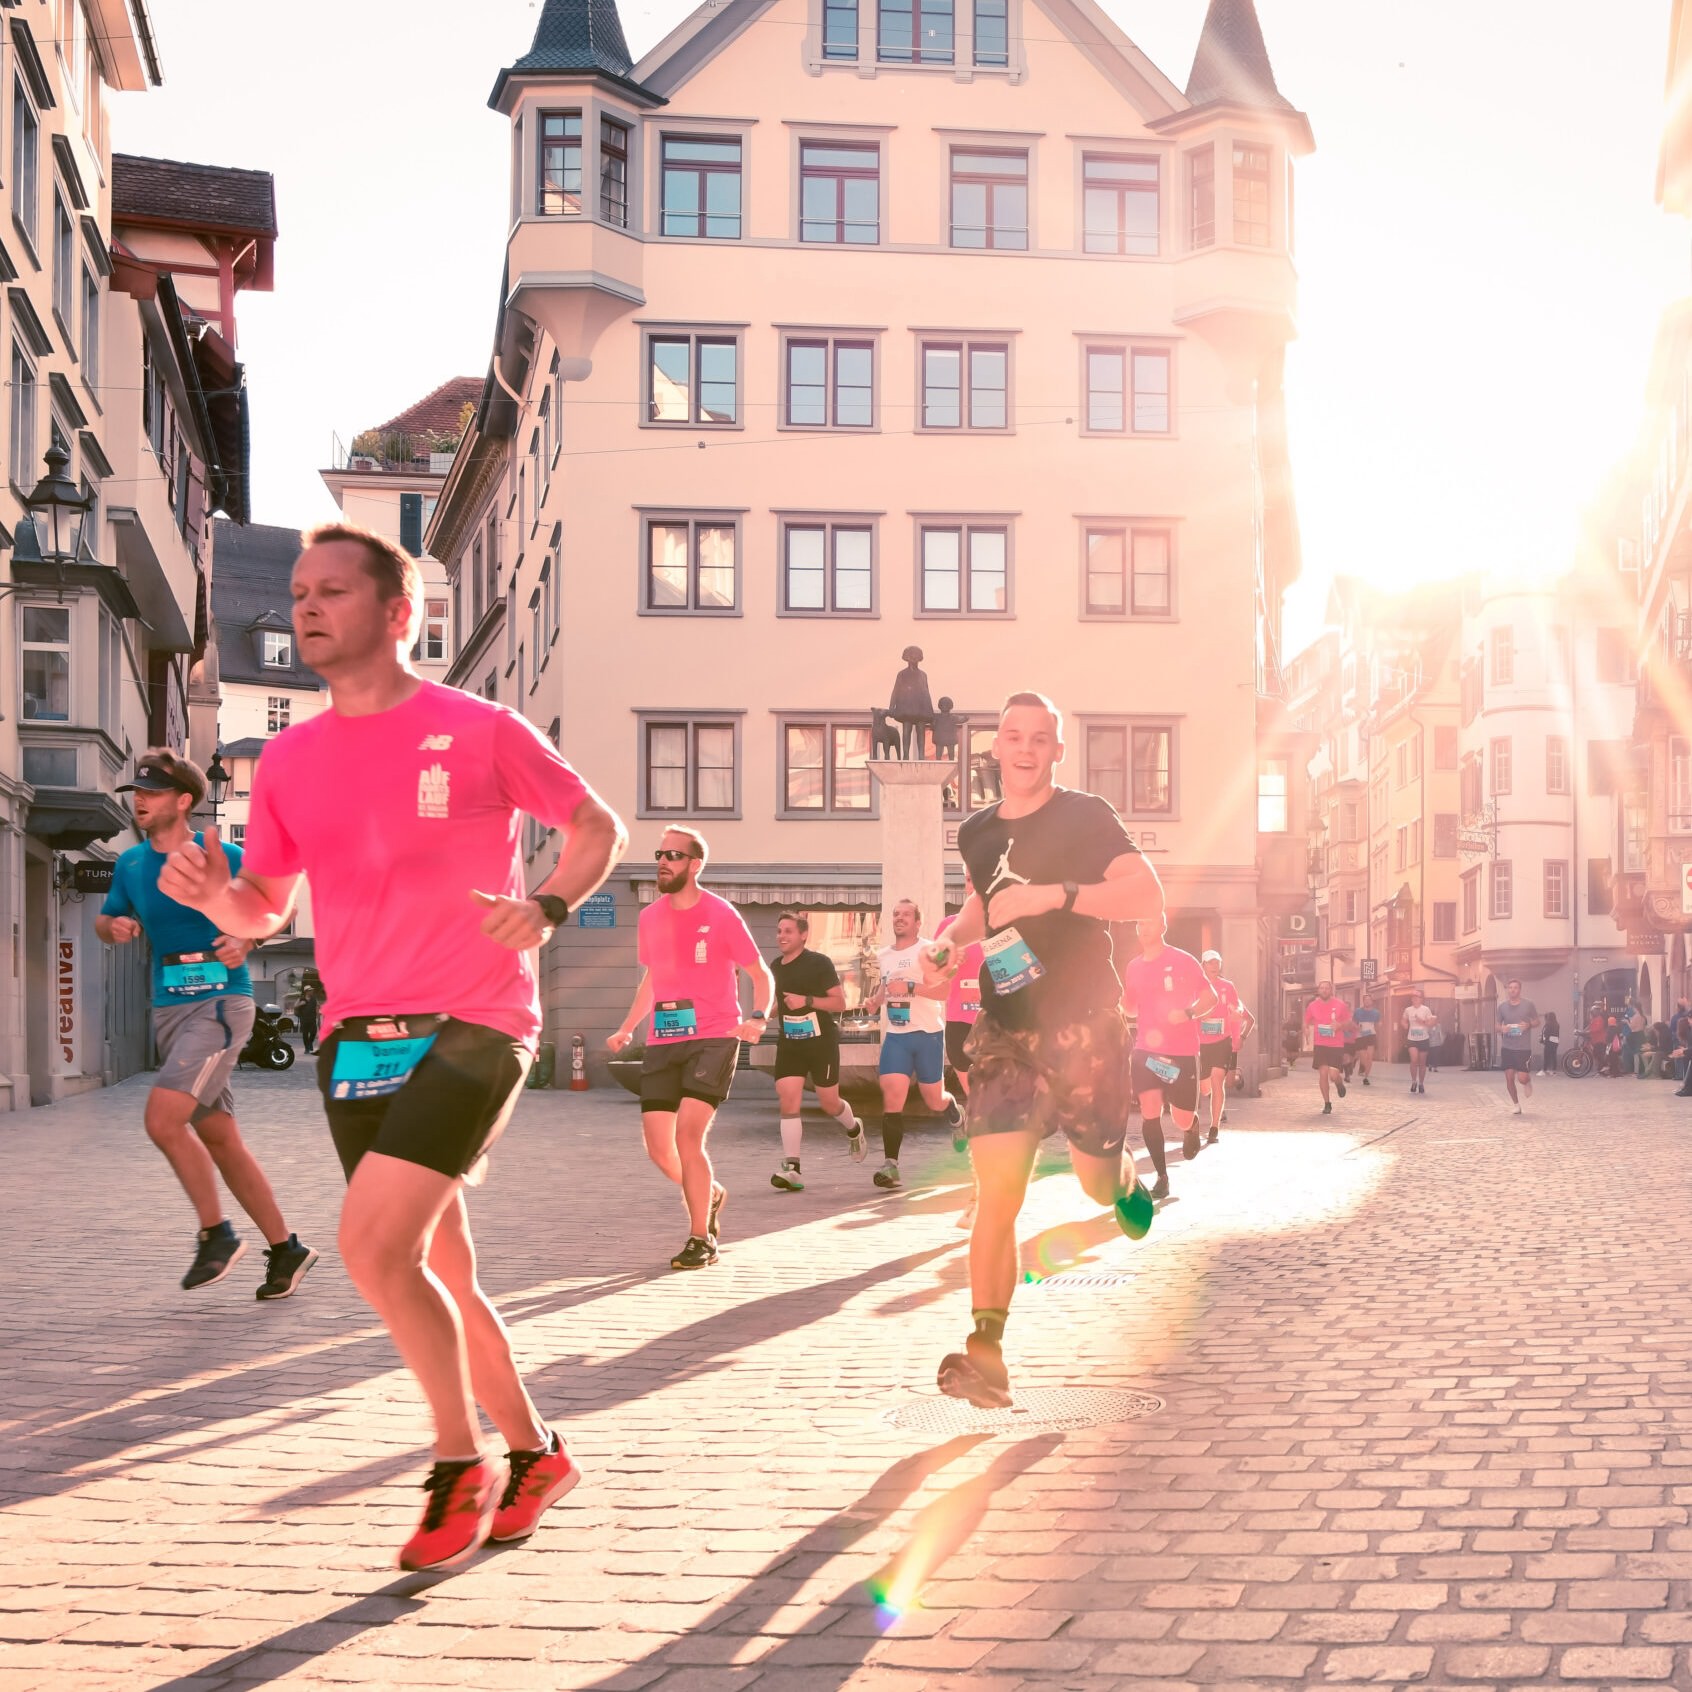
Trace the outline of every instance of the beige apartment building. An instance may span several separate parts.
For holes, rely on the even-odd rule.
[[[246,395],[233,318],[241,290],[270,287],[276,211],[269,173],[113,154],[108,95],[156,88],[162,73],[145,0],[46,0],[7,11],[5,75],[0,77],[0,200],[10,215],[0,247],[0,351],[7,373],[0,522],[0,1111],[46,1102],[129,1075],[145,1061],[149,999],[144,947],[107,948],[92,931],[113,860],[132,839],[127,799],[116,791],[148,744],[169,744],[210,758],[216,665],[208,669],[209,513],[247,516]],[[38,500],[56,486],[58,522]]]
[[[946,801],[952,824],[995,794],[989,748],[999,703],[1014,688],[1046,689],[1068,713],[1065,781],[1109,796],[1166,882],[1177,943],[1220,946],[1249,997],[1280,994],[1270,914],[1305,906],[1303,787],[1280,708],[1280,597],[1299,566],[1281,403],[1283,351],[1294,331],[1293,168],[1313,144],[1306,120],[1279,91],[1250,0],[1214,0],[1184,90],[1088,0],[784,0],[703,5],[638,65],[629,58],[613,0],[545,0],[531,51],[499,75],[491,103],[511,122],[510,237],[491,369],[426,535],[460,602],[450,680],[525,711],[633,824],[634,849],[605,901],[547,953],[549,1033],[600,1035],[620,1018],[633,982],[633,920],[653,891],[649,851],[668,822],[701,827],[713,845],[712,879],[766,934],[783,905],[803,907],[853,984],[883,897],[871,733],[907,646],[920,647],[933,694],[967,719]],[[532,877],[555,849],[531,830]]]

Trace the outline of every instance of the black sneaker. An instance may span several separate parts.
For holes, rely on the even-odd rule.
[[[1361,1079],[1361,1085],[1368,1087],[1372,1085],[1372,1083],[1369,1077],[1366,1076]]]
[[[1185,1160],[1192,1161],[1199,1155],[1202,1143],[1201,1132],[1196,1122],[1183,1132],[1183,1153]]]
[[[1333,1113],[1332,1102],[1324,1102],[1322,1109],[1322,1114],[1328,1115]]]
[[[1219,1136],[1219,1128],[1220,1124],[1214,1124],[1209,1127],[1205,1137],[1205,1145],[1210,1146],[1217,1144]]]
[[[690,1236],[682,1250],[671,1259],[672,1269],[689,1270],[698,1269],[715,1264],[718,1260],[718,1252],[714,1239]]]
[[[973,1334],[967,1339],[965,1352],[948,1354],[939,1365],[937,1384],[942,1395],[965,1400],[981,1409],[1009,1408],[1013,1402],[1001,1350]]]
[[[276,1300],[291,1296],[301,1279],[320,1257],[317,1251],[302,1244],[296,1236],[291,1235],[286,1242],[266,1248],[267,1269],[265,1281],[256,1290],[258,1300]]]
[[[726,1200],[726,1188],[719,1183],[714,1183],[708,1217],[708,1234],[713,1242],[720,1240],[720,1216]]]
[[[199,1230],[197,1248],[193,1263],[180,1284],[185,1291],[212,1284],[224,1277],[245,1252],[246,1248],[226,1219],[212,1228]]]
[[[1336,1082],[1337,1095],[1342,1099],[1346,1096],[1347,1092],[1346,1082],[1342,1079],[1338,1079]]]
[[[1171,1189],[1167,1176],[1160,1176],[1149,1190],[1149,1195],[1153,1202],[1160,1202],[1170,1197]]]

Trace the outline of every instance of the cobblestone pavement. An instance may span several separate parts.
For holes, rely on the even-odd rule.
[[[964,1163],[932,1127],[907,1142],[905,1194],[879,1194],[820,1118],[809,1129],[804,1194],[768,1187],[779,1150],[769,1083],[745,1077],[716,1137],[730,1192],[720,1266],[685,1278],[666,1267],[685,1230],[675,1198],[643,1161],[635,1106],[619,1093],[529,1095],[472,1205],[486,1269],[542,1406],[567,1433],[588,1477],[525,1546],[489,1553],[447,1577],[396,1576],[391,1557],[415,1520],[427,1440],[418,1397],[330,1251],[292,1301],[256,1304],[260,1240],[229,1281],[191,1296],[176,1287],[192,1249],[192,1215],[139,1127],[145,1080],[0,1122],[6,1173],[0,1248],[0,1688],[447,1687],[693,1692],[1338,1685],[1692,1685],[1691,1115],[1664,1083],[1552,1080],[1518,1119],[1495,1078],[1444,1072],[1417,1098],[1393,1069],[1321,1118],[1306,1069],[1234,1109],[1220,1146],[1172,1172],[1176,1195],[1143,1245],[1127,1243],[1053,1158],[1024,1212],[1026,1266],[1006,1347],[1027,1412],[990,1419],[933,1397],[934,1364],[965,1332]],[[301,1235],[330,1249],[340,1184],[306,1071],[241,1080],[243,1121]],[[1065,1429],[1052,1420],[1139,1410],[1150,1414]]]

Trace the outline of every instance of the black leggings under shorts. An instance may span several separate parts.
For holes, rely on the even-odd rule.
[[[457,1178],[466,1176],[508,1125],[533,1057],[523,1044],[498,1030],[448,1017],[442,1024],[431,1047],[398,1091],[380,1098],[336,1099],[331,1094],[335,1055],[343,1039],[339,1026],[323,1043],[317,1055],[317,1078],[336,1151],[348,1180],[365,1154],[373,1151]]]

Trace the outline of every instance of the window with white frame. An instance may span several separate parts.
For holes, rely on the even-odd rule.
[[[1564,860],[1545,860],[1543,867],[1544,916],[1554,920],[1569,916],[1569,864]]]
[[[12,138],[12,188],[14,217],[33,251],[36,245],[38,208],[40,194],[39,173],[40,121],[22,80],[15,78]]]
[[[689,426],[735,426],[739,421],[739,341],[734,335],[653,333],[647,337],[647,423]]]
[[[999,614],[1008,611],[1009,569],[1008,530],[1004,527],[961,523],[921,527],[920,538],[920,609],[927,613]]]
[[[1510,860],[1495,860],[1490,867],[1489,906],[1489,915],[1492,920],[1511,920],[1513,913],[1513,866]]]
[[[290,631],[261,630],[261,662],[263,667],[288,669],[293,665],[293,635]]]
[[[55,184],[54,194],[53,287],[53,308],[67,341],[74,345],[79,276],[76,227],[62,193]]]
[[[737,809],[736,749],[737,727],[733,720],[654,718],[642,722],[643,810],[649,814],[731,813]]]
[[[867,721],[834,719],[821,715],[814,719],[786,719],[782,727],[781,791],[783,812],[796,815],[869,815],[873,807],[869,766],[870,730]]]
[[[227,823],[226,828],[227,837],[230,843],[238,845],[244,845],[247,828],[247,824],[244,820]]]
[[[681,517],[649,520],[646,525],[646,561],[643,609],[649,612],[679,612],[726,613],[736,609],[738,528],[733,520]]]
[[[1001,342],[924,342],[921,348],[923,398],[921,421],[924,430],[955,429],[1001,431],[1009,428],[1009,344]]]
[[[1171,430],[1171,354],[1169,349],[1119,346],[1090,346],[1085,349],[1085,430],[1090,433],[1170,434]]]
[[[1511,739],[1507,736],[1492,739],[1490,746],[1490,793],[1495,796],[1511,795],[1513,780],[1513,752]]]
[[[1262,758],[1258,765],[1257,830],[1261,834],[1285,834],[1290,830],[1289,804],[1290,798],[1289,760],[1283,758]]]
[[[26,493],[34,488],[40,466],[37,449],[37,378],[35,366],[18,342],[12,344],[10,421],[11,427],[9,474],[14,487]]]
[[[1214,144],[1207,144],[1185,154],[1188,245],[1190,249],[1200,249],[1214,244],[1216,239],[1216,196]]]
[[[102,340],[101,332],[102,322],[100,286],[94,272],[85,266],[82,271],[81,308],[81,342],[80,355],[83,380],[91,391],[98,392],[101,385],[100,363]]]
[[[121,728],[123,639],[121,625],[102,604],[99,613],[99,726],[114,742],[121,739]]]
[[[1493,628],[1490,637],[1490,653],[1491,685],[1502,686],[1514,684],[1514,645],[1512,628],[1506,625]]]
[[[855,338],[792,337],[785,342],[784,422],[790,428],[871,428],[875,421],[875,344]]]
[[[793,519],[782,524],[782,610],[790,614],[872,614],[875,608],[874,583],[874,535],[871,526],[863,522]]]
[[[1085,252],[1152,257],[1159,252],[1159,161],[1154,157],[1087,153],[1083,157],[1083,245]]]
[[[1562,795],[1570,792],[1570,775],[1567,739],[1563,736],[1551,735],[1546,739],[1546,792],[1552,795]]]
[[[291,697],[287,695],[268,695],[267,700],[267,733],[271,735],[279,734],[289,727],[291,722]]]
[[[24,721],[63,722],[71,721],[71,607],[25,604],[20,607],[21,677],[21,716]]]
[[[1456,941],[1456,922],[1457,906],[1455,902],[1435,901],[1432,905],[1432,941],[1436,944],[1450,944]]]
[[[447,656],[448,603],[445,598],[426,598],[423,639],[423,656],[426,661],[441,661]]]

